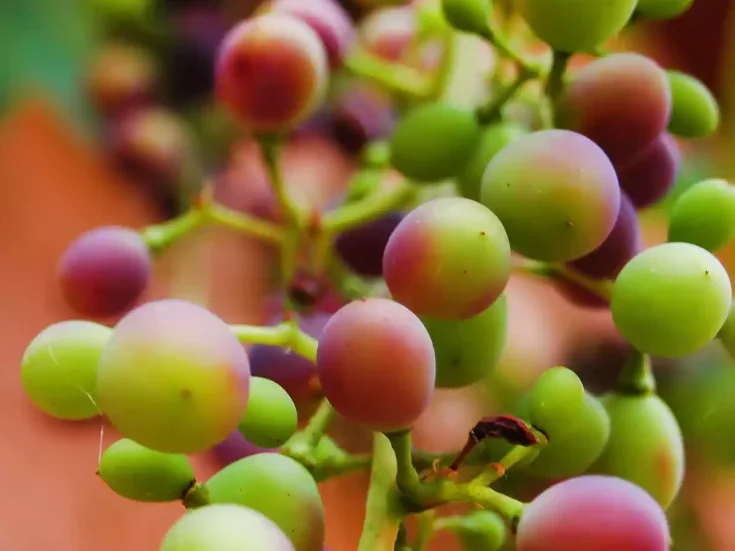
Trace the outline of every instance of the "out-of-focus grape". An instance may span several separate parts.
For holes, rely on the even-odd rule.
[[[639,154],[617,168],[617,172],[621,189],[626,193],[637,209],[642,209],[656,204],[668,195],[674,187],[680,168],[680,150],[678,144],[672,136],[663,132],[651,145]]]
[[[710,136],[717,131],[720,121],[720,110],[716,99],[710,90],[700,81],[696,78],[678,71],[667,71],[672,97],[672,109],[668,125],[669,131],[675,135],[687,138],[701,138]]]
[[[735,359],[735,301],[733,304],[726,320],[718,335],[719,339],[721,343],[729,353],[731,357]]]
[[[386,138],[393,132],[396,122],[396,113],[390,97],[380,89],[363,82],[354,82],[338,94],[332,103],[328,117],[331,135],[344,150],[352,154],[357,154],[361,152],[367,143]]]
[[[297,429],[298,416],[296,407],[287,392],[275,382],[261,377],[252,377],[250,383],[250,393],[244,415],[239,424],[239,430],[251,443],[267,448],[272,448],[282,445]]]
[[[369,277],[380,277],[383,273],[383,256],[390,237],[405,215],[399,212],[394,212],[364,225],[347,231],[339,235],[335,242],[336,250],[341,258],[352,270],[361,275]]]
[[[636,15],[649,19],[659,20],[676,18],[684,13],[691,7],[693,0],[638,0],[636,7]]]
[[[361,21],[359,32],[359,44],[373,55],[388,61],[400,61],[407,54],[416,33],[416,17],[414,8],[410,6],[398,6],[378,9],[374,11]]]

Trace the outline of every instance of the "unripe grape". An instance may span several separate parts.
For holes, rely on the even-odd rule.
[[[663,400],[656,395],[630,396],[611,394],[602,399],[610,420],[611,430],[606,448],[595,467],[594,471],[619,477],[631,481],[649,492],[664,509],[670,505],[678,493],[684,478],[685,458],[681,430],[672,412]]]
[[[545,130],[526,135],[503,148],[489,163],[484,175],[481,196],[482,202],[497,215],[507,232],[513,250],[525,256],[539,260],[560,262],[573,260],[590,253],[602,244],[611,232],[616,222],[620,207],[620,192],[614,168],[603,151],[589,139],[574,132],[563,130]]]
[[[518,551],[579,551],[583,550],[608,551],[669,551],[671,540],[667,519],[663,510],[644,490],[629,482],[615,477],[588,475],[560,482],[541,493],[524,510],[517,529],[516,543]]]
[[[468,33],[473,33],[481,35],[488,29],[488,21],[492,12],[489,0],[442,0],[441,5],[443,14],[447,22],[457,30]]]
[[[612,290],[611,309],[615,325],[625,339],[641,352],[667,358],[676,358],[694,353],[714,339],[726,320],[731,305],[732,289],[728,274],[717,258],[703,248],[687,243],[668,243],[652,247],[640,253],[625,266],[616,279]]]
[[[374,298],[351,302],[334,314],[325,327],[320,337],[317,356],[317,366],[324,395],[340,414],[375,431],[395,431],[410,427],[426,409],[432,396],[436,377],[435,357],[431,339],[426,329],[417,316],[401,304],[386,299]]]
[[[252,377],[250,381],[250,393],[244,415],[239,424],[239,431],[253,444],[266,448],[273,448],[282,445],[297,429],[298,416],[296,407],[287,392],[275,382],[261,377]]]
[[[575,372],[565,367],[559,366],[544,371],[535,383],[530,393],[528,405],[529,411],[529,419],[533,425],[539,427],[551,438],[558,433],[562,434],[569,426],[573,425],[580,412],[584,413],[585,401],[585,392],[583,384]]]
[[[694,77],[678,71],[667,71],[672,98],[672,108],[668,126],[669,131],[675,135],[685,138],[702,138],[710,136],[717,131],[720,121],[720,110],[716,99],[710,90],[699,80]]]
[[[725,180],[719,179],[709,179],[695,184],[688,189],[676,200],[669,214],[669,223],[668,240],[674,242],[685,242],[697,245],[711,252],[717,252],[729,243],[735,236],[735,187]]]
[[[465,198],[447,197],[432,200],[419,206],[405,216],[390,236],[383,258],[383,275],[393,298],[417,314],[442,319],[466,319],[477,315],[489,307],[500,295],[508,283],[511,268],[510,247],[505,229],[494,213],[481,204]]]
[[[96,402],[97,398],[96,383],[98,363],[103,350],[112,335],[112,330],[106,326],[86,321],[65,321],[51,325],[36,335],[25,350],[21,364],[21,382],[25,392],[34,405],[49,415],[60,419],[77,420],[92,418],[100,413]]]
[[[211,502],[216,504],[227,503],[248,507],[263,514],[276,524],[290,538],[295,551],[321,551],[325,534],[323,505],[316,483],[305,467],[291,458],[278,454],[264,453],[242,459],[222,469],[208,480],[205,486],[208,490]]]
[[[149,449],[129,439],[121,439],[107,448],[102,455],[98,469],[98,474],[107,485],[120,496],[140,502],[165,502],[181,500],[195,481],[193,469],[185,455],[164,453]]]
[[[673,19],[683,14],[691,7],[693,0],[639,0],[636,9],[636,14],[648,19],[660,20],[667,19]]]
[[[195,453],[205,451],[225,439],[239,424],[248,400],[250,375],[248,358],[244,348],[224,322],[206,309],[186,301],[170,299],[148,303],[135,309],[119,322],[104,350],[99,365],[97,383],[101,409],[122,435],[154,450],[172,453]]]
[[[121,314],[133,306],[145,290],[151,274],[152,262],[148,248],[140,234],[133,230],[121,227],[102,227],[85,233],[72,243],[61,258],[57,272],[62,292],[69,305],[80,313],[92,317],[107,317]]]
[[[328,77],[327,55],[317,33],[306,23],[289,15],[278,13],[269,13],[242,22],[230,31],[221,46],[216,69],[215,86],[218,99],[250,130],[258,132],[282,132],[293,128],[308,117],[325,96]]]

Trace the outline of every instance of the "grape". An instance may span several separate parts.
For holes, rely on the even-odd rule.
[[[707,137],[715,133],[720,123],[720,115],[718,103],[711,91],[699,80],[691,76],[678,71],[667,71],[672,98],[672,108],[668,126],[669,131],[675,135],[686,138],[700,138]]]
[[[547,130],[533,133],[518,139],[500,151],[488,165],[484,175],[481,194],[482,202],[496,214],[507,231],[512,249],[525,256],[539,260],[560,262],[573,260],[590,253],[602,244],[612,231],[620,210],[620,193],[614,168],[602,150],[591,141],[580,134],[564,130]]]
[[[100,413],[96,403],[96,382],[98,362],[104,348],[112,333],[110,328],[89,321],[65,321],[51,325],[35,336],[24,352],[21,365],[21,382],[25,392],[35,406],[47,414],[59,419],[74,420],[88,419],[96,416]]]
[[[668,238],[672,241],[691,243],[699,246],[711,252],[717,252],[729,243],[735,236],[735,187],[725,180],[717,179],[711,179],[697,183],[684,192],[675,202],[670,212]]]
[[[133,230],[120,227],[102,227],[85,233],[72,243],[60,260],[57,273],[64,298],[77,312],[90,317],[106,317],[120,314],[132,307],[142,294],[149,281],[152,263],[147,245],[139,234]]]
[[[435,359],[431,338],[419,318],[402,305],[387,299],[374,298],[351,302],[334,314],[325,327],[320,337],[317,355],[317,365],[324,395],[340,414],[375,431],[394,431],[410,427],[428,406],[434,387],[436,374]]]
[[[725,322],[718,335],[720,341],[732,358],[735,358],[735,300],[731,307],[731,309]]]
[[[560,366],[546,370],[536,382],[530,393],[528,405],[529,411],[529,419],[533,425],[542,429],[546,435],[553,439],[556,434],[563,434],[569,426],[574,424],[577,416],[584,412],[585,402],[585,392],[584,387],[578,376],[571,370],[565,367]]]
[[[610,394],[602,399],[610,419],[611,431],[606,448],[596,466],[595,471],[626,479],[636,484],[650,493],[663,508],[667,508],[677,495],[683,481],[685,458],[681,431],[673,414],[665,402],[655,395],[629,396]]]
[[[330,114],[331,124],[331,132],[336,141],[349,153],[356,154],[361,152],[367,143],[386,138],[393,132],[396,122],[396,114],[389,96],[379,89],[361,82],[352,84],[335,98]]]
[[[323,506],[316,482],[309,473],[301,464],[290,458],[279,454],[263,453],[242,459],[224,468],[213,476],[206,484],[212,503],[230,503],[252,508],[272,520],[290,539],[296,551],[321,551],[325,535]]]
[[[610,0],[603,2],[590,2],[586,0],[519,0],[516,4],[522,15],[537,36],[556,50],[569,53],[591,51],[618,33],[628,23],[638,0]]]
[[[441,4],[443,16],[449,24],[459,31],[470,33],[476,33],[481,35],[488,29],[488,20],[491,16],[492,10],[489,0],[442,0]]]
[[[456,176],[470,159],[481,136],[480,127],[472,111],[449,105],[435,103],[418,106],[403,116],[396,128],[391,141],[391,162],[396,169],[410,179],[428,183],[436,182]]]
[[[242,458],[261,453],[268,453],[277,452],[277,449],[271,449],[263,448],[254,444],[246,439],[239,430],[235,430],[223,441],[212,448],[211,452],[218,462],[224,465],[228,465]]]
[[[228,504],[210,505],[189,512],[178,520],[165,535],[159,551],[296,551],[286,535],[271,521],[265,516],[250,508]]]
[[[259,377],[252,377],[250,381],[250,392],[248,402],[242,419],[239,424],[239,430],[247,439],[258,446],[273,448],[282,445],[297,429],[298,416],[296,407],[286,391],[276,383],[267,379]]]
[[[311,0],[307,2],[300,0],[275,0],[270,7],[274,12],[288,14],[307,23],[319,36],[325,49],[328,59],[331,69],[337,69],[350,48],[355,38],[355,33],[350,17],[336,0]]]
[[[681,15],[691,7],[693,0],[639,0],[636,9],[636,14],[642,17],[649,19],[661,20],[666,19],[672,19]]]
[[[150,55],[144,50],[128,44],[119,43],[109,45],[94,59],[89,78],[89,87],[90,93],[97,107],[104,113],[108,115],[114,115],[144,105],[151,100],[156,83],[156,75],[154,62]]]
[[[695,245],[684,243],[667,243],[650,248],[640,253],[627,264],[618,276],[613,286],[611,302],[613,321],[623,337],[641,352],[666,358],[682,357],[693,353],[705,346],[715,337],[724,323],[730,309],[732,292],[729,277],[719,260],[707,251]]]
[[[121,439],[107,448],[101,457],[97,473],[109,487],[122,497],[142,502],[164,502],[181,500],[187,491],[195,482],[194,472],[186,456],[179,454],[169,454],[148,449],[129,439]]]
[[[570,263],[570,267],[582,274],[597,279],[614,279],[627,262],[635,256],[642,248],[642,242],[637,214],[634,206],[626,194],[621,191],[620,208],[616,222],[611,232],[606,239],[597,249],[581,258],[575,260]]]
[[[499,123],[488,127],[483,134],[469,161],[457,178],[457,183],[462,196],[479,201],[483,175],[489,162],[506,146],[527,133],[523,127],[509,123]]]
[[[518,551],[622,551],[668,551],[671,541],[667,519],[664,512],[651,496],[634,484],[618,478],[606,476],[588,475],[557,483],[537,496],[525,509],[518,525],[516,541]]]
[[[479,203],[464,198],[446,197],[432,200],[417,207],[405,217],[390,236],[383,259],[383,272],[386,283],[394,299],[403,304],[417,314],[442,319],[464,319],[477,315],[491,305],[503,291],[508,282],[511,268],[508,238],[502,224],[492,212]]]
[[[605,152],[616,166],[629,160],[647,147],[666,129],[671,109],[671,95],[666,72],[654,61],[642,55],[633,53],[617,53],[597,60],[577,71],[562,93],[557,103],[557,122],[559,126],[582,133],[597,143]],[[577,18],[576,26],[583,27]]]
[[[662,133],[650,146],[617,169],[618,176],[621,189],[626,193],[636,208],[641,209],[654,205],[669,194],[675,184],[680,168],[680,151],[677,142],[668,134]]]
[[[250,373],[247,354],[227,324],[204,308],[182,300],[170,299],[148,303],[135,309],[119,322],[104,350],[99,364],[97,382],[101,408],[115,428],[124,436],[154,450],[172,453],[195,453],[207,450],[225,439],[238,425],[248,401]]]
[[[277,13],[268,13],[240,23],[231,30],[221,45],[216,69],[215,84],[218,99],[252,131],[275,132],[289,130],[307,118],[324,98],[328,79],[327,56],[317,33],[305,23],[288,15]]]
[[[444,527],[454,532],[461,547],[465,551],[497,551],[502,549],[507,537],[507,529],[502,519],[498,514],[488,511],[473,511],[463,516],[447,518],[440,520]]]
[[[502,293],[493,304],[476,316],[462,320],[439,320],[422,317],[422,321],[432,340],[436,356],[436,379],[435,386],[439,388],[456,388],[466,386],[481,380],[497,365],[505,346],[508,327],[508,309],[506,296]]]
[[[335,242],[336,251],[349,268],[361,275],[369,277],[380,277],[383,272],[383,256],[390,237],[393,232],[404,217],[404,213],[394,212],[366,224],[347,231],[339,235]]]
[[[416,19],[415,10],[411,7],[398,6],[379,9],[372,12],[361,22],[359,39],[361,46],[373,55],[388,61],[400,61],[407,53],[416,33]]]

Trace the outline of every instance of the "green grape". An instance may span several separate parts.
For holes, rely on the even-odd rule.
[[[492,12],[489,0],[442,0],[441,4],[443,13],[445,18],[450,25],[459,31],[481,35],[486,34],[488,27],[488,20]]]
[[[669,217],[669,241],[691,243],[699,246],[711,252],[716,252],[729,243],[735,236],[735,187],[723,179],[709,179],[698,183],[691,187],[678,198],[671,209]]]
[[[409,178],[420,182],[435,183],[452,177],[459,173],[470,157],[481,136],[480,127],[472,111],[448,105],[438,104],[428,104],[415,108],[404,116],[399,123],[393,135],[391,145],[391,161],[395,169]]]
[[[317,485],[308,471],[301,464],[286,456],[270,453],[261,453],[241,459],[227,466],[212,477],[206,484],[212,503],[234,503],[251,508],[263,514],[277,524],[283,532],[289,536],[296,551],[321,551],[325,536],[324,511]]]
[[[500,516],[492,511],[474,511],[462,516],[447,517],[440,520],[441,526],[454,532],[461,547],[465,551],[496,551],[502,549],[507,537],[507,529],[504,522]]]
[[[714,339],[726,320],[731,304],[732,289],[728,274],[717,258],[701,247],[686,243],[667,243],[652,247],[640,253],[625,266],[616,279],[612,289],[611,308],[614,323],[624,338],[638,350],[645,353],[666,358],[676,358],[694,353]]]
[[[667,74],[671,91],[672,103],[672,108],[668,125],[668,130],[673,134],[685,138],[701,138],[710,136],[716,132],[720,123],[720,110],[716,99],[710,90],[699,80],[694,77],[678,71],[669,70]]]
[[[638,0],[607,0],[603,1],[577,0],[518,0],[516,4],[524,18],[537,36],[557,51],[570,53],[591,51],[615,35],[625,27],[633,13]]]
[[[610,419],[610,436],[605,450],[595,466],[595,471],[629,480],[646,490],[665,508],[670,505],[678,493],[683,481],[685,461],[681,430],[671,410],[661,398],[655,395],[629,396],[610,394],[601,399]]]
[[[532,424],[544,431],[546,435],[553,439],[555,434],[563,433],[569,425],[573,424],[585,406],[585,392],[583,384],[575,372],[565,367],[560,366],[546,370],[539,378],[530,392],[529,405],[529,419]]]
[[[431,318],[420,318],[432,339],[436,360],[436,377],[435,386],[439,388],[457,388],[472,384],[484,378],[498,363],[506,342],[508,318],[507,299],[503,293],[493,304],[481,313],[469,319],[457,320],[439,320]]]
[[[297,429],[298,416],[296,406],[286,390],[271,380],[260,377],[252,377],[249,398],[243,417],[239,424],[239,430],[247,440],[256,445],[265,448],[274,448],[283,444]]]
[[[165,502],[181,500],[186,492],[195,481],[193,470],[185,455],[164,453],[149,449],[129,439],[121,439],[108,447],[102,455],[97,473],[109,487],[122,497],[141,502]]]
[[[93,418],[100,413],[97,404],[96,380],[98,363],[103,350],[113,332],[110,328],[93,322],[83,321],[64,321],[50,326],[39,333],[30,343],[24,353],[21,364],[21,381],[25,392],[35,406],[47,414],[59,419],[74,420]]]
[[[165,535],[159,551],[295,551],[288,538],[273,522],[263,515],[246,507],[230,504],[210,505],[190,511],[178,520]]]
[[[726,320],[718,335],[720,341],[731,357],[735,359],[735,302],[733,302],[730,311]]]
[[[639,0],[636,9],[636,14],[644,18],[657,20],[672,19],[681,15],[691,7],[693,0]]]
[[[476,201],[480,201],[480,194],[483,176],[488,164],[500,150],[528,132],[524,128],[516,124],[502,122],[488,127],[483,133],[469,161],[457,178],[457,183],[460,191],[463,196]]]

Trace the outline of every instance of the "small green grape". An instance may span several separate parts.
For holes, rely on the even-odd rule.
[[[613,284],[611,303],[611,309],[615,325],[625,339],[641,352],[667,358],[676,358],[694,353],[714,339],[724,324],[731,306],[732,290],[728,274],[717,258],[701,247],[686,243],[668,243],[652,247],[640,253],[625,266]]]
[[[720,341],[731,357],[735,359],[735,302],[733,302],[730,311],[726,320],[718,335]]]
[[[578,416],[584,411],[585,403],[585,392],[583,384],[575,372],[562,366],[549,369],[541,375],[530,392],[529,405],[529,419],[533,425],[544,431],[546,435],[553,439],[555,434],[562,433],[571,425],[575,423]]]
[[[98,363],[103,350],[112,334],[112,329],[94,322],[82,321],[64,321],[50,326],[42,331],[31,341],[24,354],[21,364],[21,380],[24,390],[34,405],[49,415],[59,419],[70,420],[79,420],[92,418],[98,415],[96,383]]]
[[[453,27],[462,32],[471,33],[482,35],[488,30],[488,21],[492,12],[489,0],[442,0],[442,11],[447,22]]]
[[[486,551],[496,551],[502,548],[507,538],[507,529],[504,522],[500,516],[492,511],[474,511],[463,516],[449,517],[440,520],[442,527],[454,532],[461,547],[465,551],[481,550]]]
[[[685,138],[702,138],[710,136],[716,132],[720,123],[720,110],[716,99],[710,90],[699,80],[694,77],[678,71],[669,70],[667,74],[671,91],[672,107],[668,126],[668,130],[673,134]]]
[[[670,211],[668,240],[672,242],[684,242],[697,245],[711,252],[716,252],[729,243],[735,236],[735,187],[725,180],[717,179],[708,179],[693,185],[678,198]]]
[[[471,156],[481,136],[481,129],[472,111],[453,106],[440,104],[428,104],[415,108],[403,117],[396,128],[391,143],[391,162],[395,169],[417,182],[434,183],[453,177],[460,172]]]
[[[141,502],[165,502],[181,500],[188,489],[195,481],[194,471],[185,455],[163,453],[149,449],[129,439],[121,439],[108,447],[102,455],[97,473],[110,488],[122,497]]]
[[[256,445],[265,448],[274,448],[283,444],[297,429],[298,417],[296,406],[286,390],[271,380],[259,377],[251,377],[249,399],[242,419],[239,424],[239,430],[247,440]]]
[[[636,9],[636,13],[644,18],[657,20],[672,19],[681,15],[691,7],[693,0],[639,0]]]

